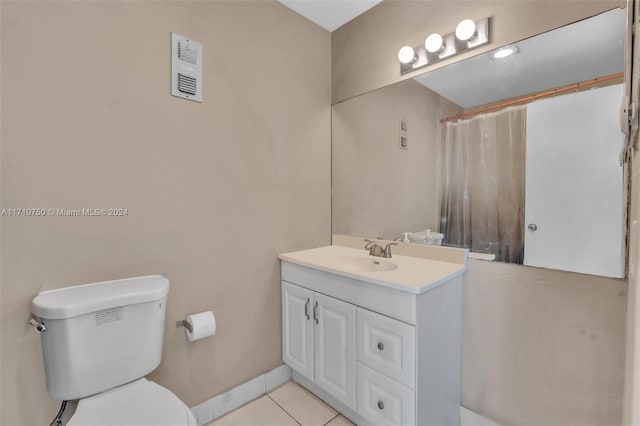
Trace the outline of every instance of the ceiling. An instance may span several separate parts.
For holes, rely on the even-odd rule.
[[[516,43],[521,52],[503,59],[491,59],[489,53],[480,55],[422,74],[414,79],[444,97],[465,108],[469,108],[565,85],[621,72],[624,68],[625,9],[615,9],[596,16]]]
[[[383,0],[278,0],[279,2],[322,27],[331,32],[358,16]]]

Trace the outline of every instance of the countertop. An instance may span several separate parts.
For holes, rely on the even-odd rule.
[[[370,256],[366,250],[350,248],[333,245],[282,254],[278,257],[283,261],[359,280],[416,294],[420,294],[446,282],[451,279],[464,273],[467,267],[460,264],[393,254],[391,259]],[[397,269],[386,271],[355,270],[344,267],[344,259],[360,258],[392,262],[397,265]]]

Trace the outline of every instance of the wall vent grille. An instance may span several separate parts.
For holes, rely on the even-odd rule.
[[[178,74],[178,90],[183,93],[194,95],[196,95],[197,91],[197,82],[196,78],[179,73]]]
[[[171,53],[172,57],[171,76],[171,94],[176,97],[199,102],[202,102],[203,91],[202,80],[202,65],[203,61],[202,50],[202,44],[198,42],[172,32],[171,37]]]
[[[178,41],[178,58],[184,61],[195,65],[197,64],[198,54],[197,50],[192,47],[189,42]]]

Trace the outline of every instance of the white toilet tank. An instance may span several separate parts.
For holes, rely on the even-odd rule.
[[[41,293],[32,300],[32,312],[46,328],[41,337],[47,389],[51,397],[58,400],[70,400],[83,398],[141,378],[155,369],[161,361],[167,294],[169,290],[169,280],[163,276],[155,275],[62,288]]]

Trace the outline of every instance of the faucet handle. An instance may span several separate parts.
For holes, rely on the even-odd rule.
[[[381,245],[374,241],[368,239],[364,239],[367,243],[364,248],[365,250],[369,250],[369,255],[374,256],[383,257],[384,255],[384,250]]]
[[[371,245],[376,245],[378,244],[374,241],[370,239],[365,239],[363,240],[367,243],[364,248],[364,249],[368,250],[369,249],[373,246]]]
[[[387,244],[384,249],[384,257],[386,258],[390,258],[392,257],[391,250],[391,246],[394,245],[398,245],[398,243],[396,242],[391,242]]]

